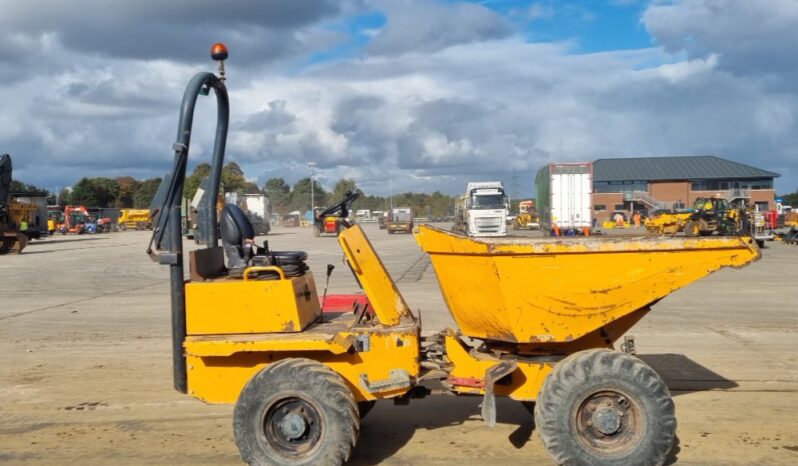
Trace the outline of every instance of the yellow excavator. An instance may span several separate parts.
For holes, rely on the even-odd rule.
[[[0,156],[0,255],[9,254],[18,254],[26,247],[28,240],[27,236],[19,231],[20,226],[15,217],[19,217],[14,213],[19,209],[12,209],[10,197],[10,187],[12,179],[12,163],[10,155],[4,154]]]
[[[216,136],[207,193],[211,200],[218,196],[229,117],[223,62],[228,50],[216,43],[211,56],[220,62],[220,74],[197,73],[183,95],[172,172],[166,175],[152,203],[154,230],[147,252],[153,260],[170,268],[173,378],[176,390],[209,403],[235,403],[232,431],[243,462],[253,465],[342,465],[356,446],[364,417],[378,399],[403,404],[437,392],[482,398],[481,415],[489,427],[497,423],[497,395],[523,402],[532,412],[544,447],[559,464],[607,466],[664,464],[674,444],[676,425],[674,403],[662,378],[634,354],[634,340],[624,337],[623,352],[615,349],[616,342],[666,295],[725,266],[739,268],[759,258],[759,247],[748,237],[635,237],[628,240],[593,237],[563,238],[468,238],[425,225],[414,228],[414,238],[431,259],[444,299],[457,327],[422,337],[420,320],[413,314],[360,225],[346,227],[337,238],[347,264],[366,295],[352,300],[347,312],[329,313],[326,289],[320,297],[304,251],[277,251],[254,244],[254,231],[245,214],[233,204],[219,211],[209,202],[203,220],[209,235],[204,247],[188,253],[189,279],[185,279],[180,210],[196,99],[213,89],[218,107]],[[327,283],[334,267],[327,265]],[[592,272],[613,269],[611,275]]]

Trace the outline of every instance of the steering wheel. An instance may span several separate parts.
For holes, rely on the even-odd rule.
[[[341,218],[344,225],[347,228],[351,226],[347,220],[353,202],[360,197],[360,193],[356,192],[348,191],[342,200],[326,209],[315,216],[315,220],[319,221],[328,216],[335,216]]]

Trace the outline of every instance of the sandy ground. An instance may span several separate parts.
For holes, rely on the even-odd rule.
[[[232,406],[209,406],[171,389],[168,270],[151,262],[144,252],[149,236],[145,231],[55,238],[32,243],[22,255],[0,257],[0,464],[94,465],[127,464],[240,464],[231,429]],[[669,463],[712,465],[798,465],[798,247],[773,243],[764,252],[762,260],[742,270],[723,270],[664,299],[633,331],[641,357],[663,375],[672,391],[677,407],[679,441]],[[441,396],[416,401],[405,407],[380,402],[363,423],[361,437],[351,465],[417,465],[550,464],[527,413],[517,402],[498,400],[498,425],[491,430],[479,418],[478,399]],[[410,235],[389,235],[372,225],[365,228],[413,310],[421,310],[426,331],[453,325],[438,291],[433,271]],[[326,263],[336,264],[329,292],[350,292],[357,287],[342,263],[334,238],[313,238],[309,229],[278,229],[268,237],[273,249],[306,249],[311,255],[310,263],[321,289]]]

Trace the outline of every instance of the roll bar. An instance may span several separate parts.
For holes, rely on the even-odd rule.
[[[186,316],[182,234],[182,215],[181,210],[195,106],[199,95],[208,95],[212,88],[216,96],[217,108],[217,121],[207,196],[212,200],[207,203],[207,213],[204,226],[209,233],[206,248],[217,247],[218,239],[216,201],[218,197],[229,123],[229,99],[225,84],[223,60],[227,58],[226,48],[221,44],[214,44],[211,50],[212,57],[219,62],[219,76],[209,72],[198,72],[187,85],[182,100],[176,141],[173,145],[174,159],[171,172],[164,177],[149,209],[153,222],[153,234],[146,252],[154,262],[170,266],[173,372],[174,386],[177,391],[187,394],[187,383],[186,362],[183,346],[186,335]],[[155,254],[154,250],[163,252]]]

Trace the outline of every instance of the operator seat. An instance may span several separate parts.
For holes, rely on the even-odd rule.
[[[220,226],[220,234],[224,250],[228,258],[228,268],[231,275],[241,276],[244,270],[254,255],[253,248],[255,234],[252,226],[242,209],[235,205],[231,204],[226,204],[221,211]]]
[[[303,251],[269,251],[265,242],[263,248],[256,246],[254,242],[255,233],[251,223],[241,208],[232,204],[226,204],[221,212],[220,221],[220,234],[224,250],[228,258],[228,265],[229,275],[241,277],[245,268],[253,265],[260,266],[276,266],[282,269],[286,277],[295,277],[303,275],[309,269],[305,263],[307,259],[307,253]],[[273,272],[256,275],[266,279],[277,278]]]

